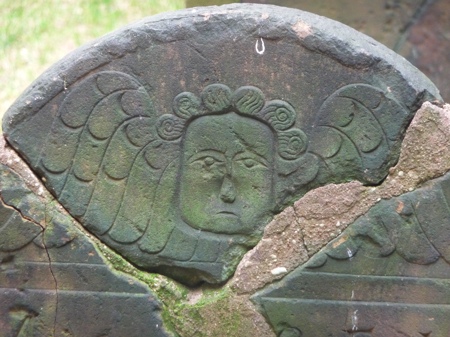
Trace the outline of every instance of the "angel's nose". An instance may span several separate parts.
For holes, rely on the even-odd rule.
[[[235,187],[230,177],[229,176],[225,176],[223,180],[220,192],[220,196],[221,200],[227,203],[233,203],[235,200],[236,196],[236,192]]]

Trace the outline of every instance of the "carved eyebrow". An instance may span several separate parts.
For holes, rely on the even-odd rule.
[[[269,162],[266,157],[263,156],[257,153],[251,149],[248,149],[237,153],[233,158],[233,160],[237,160],[249,158],[254,159],[260,162],[267,167],[269,166]],[[248,156],[249,152],[252,155]]]
[[[215,158],[222,158],[224,162],[225,158],[224,153],[220,151],[216,150],[209,149],[207,150],[203,150],[199,152],[193,154],[187,158],[187,162],[190,163],[195,161],[196,160],[206,156],[212,156]]]

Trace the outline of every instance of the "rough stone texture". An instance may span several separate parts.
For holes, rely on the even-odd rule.
[[[289,271],[308,260],[309,256],[305,246],[302,231],[297,221],[298,217],[295,213],[293,207],[289,207],[274,218],[267,226],[262,239],[255,248],[246,254],[237,269],[235,275],[231,281],[233,289],[238,293],[244,293],[251,292],[262,287],[276,279],[283,277]]]
[[[130,261],[143,269],[168,275],[187,284],[222,283],[230,278],[244,253],[258,242],[272,217],[308,191],[322,185],[358,180],[365,184],[380,184],[396,161],[404,131],[422,102],[441,99],[437,90],[431,82],[402,58],[371,39],[335,22],[303,12],[271,6],[231,6],[190,10],[148,19],[119,31],[77,51],[50,69],[25,92],[5,115],[3,127],[7,139],[43,179],[47,187],[63,206],[87,229]],[[285,266],[274,266],[273,273],[281,275]]]
[[[420,0],[371,1],[367,0],[354,1],[344,0],[338,2],[322,0],[312,2],[305,0],[250,0],[244,2],[272,4],[280,6],[296,8],[334,19],[372,37],[392,49],[398,44],[406,30],[413,20],[415,14],[424,7],[424,1]]]
[[[338,185],[332,184],[312,190],[294,204],[294,209],[288,208],[274,219],[267,227],[260,243],[245,256],[239,266],[232,282],[237,292],[251,292],[284,275],[273,275],[272,271],[274,267],[284,266],[287,273],[304,262],[342,232],[348,225],[367,212],[371,207],[382,199],[388,199],[414,190],[428,180],[441,176],[450,170],[450,106],[446,105],[442,108],[426,102],[416,115],[406,133],[398,164],[392,168],[386,180],[379,186],[367,187],[358,182],[352,182]],[[276,250],[284,251],[282,254],[276,254]],[[281,228],[285,228],[285,232],[280,231]]]
[[[219,336],[239,337],[243,334],[254,337],[275,337],[272,329],[261,314],[257,311],[248,296],[238,296],[226,288],[218,291],[217,290],[215,295],[206,295],[212,290],[200,291],[198,303],[189,302],[177,311],[176,325],[178,333],[182,336],[214,337]]]
[[[74,221],[51,196],[15,152],[6,146],[2,138],[0,144],[0,336],[6,336],[122,336],[169,336],[164,330],[160,316],[160,305],[147,287],[136,279],[113,271],[99,254],[95,246],[85,233],[78,228]]]

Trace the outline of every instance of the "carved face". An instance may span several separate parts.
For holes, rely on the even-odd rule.
[[[194,120],[187,128],[183,141],[183,149],[181,162],[179,200],[180,217],[189,225],[194,228],[210,232],[232,234],[249,234],[269,216],[274,206],[273,186],[274,156],[274,135],[268,126],[256,120],[238,115],[233,112],[222,115],[206,116]]]

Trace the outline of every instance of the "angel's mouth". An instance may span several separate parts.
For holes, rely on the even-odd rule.
[[[230,211],[221,211],[217,213],[217,215],[231,217],[237,217],[239,216],[235,213]]]

